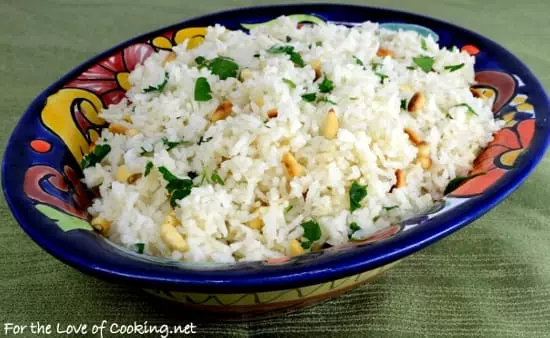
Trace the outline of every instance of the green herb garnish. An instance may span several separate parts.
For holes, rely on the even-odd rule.
[[[198,77],[195,84],[194,95],[196,101],[207,101],[211,99],[212,99],[210,86],[206,78],[204,77]]]
[[[293,46],[274,46],[268,49],[267,52],[273,54],[285,54],[289,56],[291,61],[297,66],[302,67],[306,66],[300,54],[296,52],[295,51]]]
[[[416,67],[410,66],[405,67],[409,70],[413,70],[417,68],[414,68]]]
[[[111,149],[110,145],[106,144],[102,144],[104,145],[96,145],[93,151],[93,152],[90,153],[84,156],[81,162],[81,165],[82,169],[95,166],[95,164],[100,163],[110,151]]]
[[[316,99],[316,93],[308,93],[301,96],[302,98],[303,99],[308,102],[314,102]]]
[[[357,100],[360,98],[356,97],[349,97],[349,100]]]
[[[134,245],[135,251],[139,254],[143,254],[145,245],[144,243],[135,243]]]
[[[352,231],[353,232],[357,231],[361,229],[359,225],[356,222],[352,222],[349,226]]]
[[[140,156],[151,156],[153,155],[153,151],[147,151],[142,145],[141,149]]]
[[[289,87],[294,89],[295,87],[296,89],[296,84],[292,81],[286,78],[283,78],[282,81],[286,83]]]
[[[461,103],[463,104],[459,104],[452,107],[466,107],[468,110],[468,112],[472,113],[472,114],[477,116],[478,115],[474,109],[469,105],[465,103]]]
[[[329,103],[334,105],[338,104],[337,103],[329,99],[327,98],[329,97],[323,96],[325,97],[320,97],[318,100],[318,102],[324,102]]]
[[[405,110],[407,109],[407,101],[406,99],[402,99],[400,103],[400,109]]]
[[[316,46],[321,47],[323,44],[323,42],[321,41],[317,41],[315,44]]]
[[[367,187],[362,185],[357,182],[353,182],[349,192],[350,206],[350,211],[352,212],[361,207],[360,201],[361,202],[367,195]]]
[[[216,171],[214,171],[211,176],[211,178],[212,182],[217,183],[221,185],[224,185],[224,181],[219,175]]]
[[[329,93],[334,89],[333,82],[327,78],[326,74],[324,74],[324,77],[322,81],[318,86],[321,93]]]
[[[201,145],[202,143],[206,143],[212,140],[213,139],[212,135],[211,137],[204,138],[203,136],[200,136],[199,141],[198,140],[197,145]]]
[[[461,176],[457,177],[450,181],[444,191],[444,195],[446,195],[457,189],[458,187],[467,181],[478,176],[480,176],[486,174],[486,172],[481,172],[472,175],[466,176]]]
[[[253,55],[253,57],[258,58],[261,56],[259,55],[261,54],[257,53]]]
[[[308,249],[311,247],[312,243],[320,239],[321,237],[321,229],[319,224],[314,220],[309,220],[309,221],[302,223],[301,226],[303,227],[304,231],[303,237],[305,239],[301,244],[304,249]]]
[[[184,198],[188,196],[191,192],[192,187],[193,183],[191,179],[179,179],[174,175],[165,167],[162,166],[158,168],[159,172],[163,175],[163,178],[169,183],[165,186],[169,194],[170,192],[170,203],[172,207],[176,207],[176,201]]]
[[[364,64],[361,59],[360,60],[357,56],[353,56],[353,57],[355,60],[356,64],[361,65],[359,66],[364,66]]]
[[[380,67],[383,65],[380,63],[372,62],[371,65],[373,71],[375,71]]]
[[[195,58],[195,62],[196,62],[199,68],[201,68],[205,66],[206,66],[206,58],[202,56],[199,56]]]
[[[421,47],[424,51],[428,51],[426,50],[428,49],[426,41],[422,36],[421,41]]]
[[[287,44],[288,42],[292,42],[290,41],[292,40],[290,36],[286,36],[286,40]]]
[[[218,76],[222,80],[224,80],[231,77],[236,78],[238,73],[239,66],[234,60],[228,57],[217,57],[213,59],[205,62],[206,67],[210,70],[211,73]]]
[[[164,75],[164,79],[162,83],[156,86],[150,86],[144,89],[143,90],[144,93],[147,93],[156,91],[160,92],[163,90],[167,83],[169,78],[169,76],[168,72],[165,72]]]
[[[192,144],[191,142],[183,140],[174,142],[170,141],[165,137],[163,139],[162,137],[163,144],[167,147],[165,148],[169,151],[176,147],[180,145],[184,145],[188,146]]]
[[[385,79],[389,77],[388,76],[384,74],[376,72],[375,73],[376,75],[380,77],[380,83],[383,84]]]
[[[394,206],[387,207],[383,207],[384,210],[386,211],[390,211],[396,208],[400,208],[399,207],[398,205],[394,205]]]
[[[445,66],[444,69],[446,70],[450,70],[448,71],[453,72],[462,68],[462,67],[466,64],[462,63],[461,64]]]
[[[293,208],[294,207],[293,205],[289,205],[286,209],[285,207],[285,213],[289,213]]]
[[[423,71],[427,73],[431,71],[432,71],[433,65],[435,61],[433,57],[425,56],[421,56],[419,57],[415,57],[413,58],[413,62],[420,67]]]
[[[149,161],[148,161],[145,168],[144,175],[145,177],[149,175],[153,167],[153,162]]]

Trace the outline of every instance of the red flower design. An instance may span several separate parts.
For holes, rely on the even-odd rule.
[[[475,177],[463,184],[450,194],[454,197],[467,197],[481,194],[505,174],[509,169],[513,168],[518,157],[530,144],[534,134],[535,128],[535,119],[524,120],[509,128],[505,128],[496,133],[494,139],[482,153],[477,158],[474,162],[474,168],[471,173],[472,175],[477,173],[486,172],[486,174]]]
[[[117,103],[124,98],[126,92],[130,87],[128,80],[129,73],[134,70],[137,65],[143,63],[147,57],[151,55],[154,51],[153,47],[144,43],[137,43],[126,48],[103,60],[97,64],[92,66],[75,79],[68,83],[65,87],[86,89],[98,95],[102,100],[105,106]]]

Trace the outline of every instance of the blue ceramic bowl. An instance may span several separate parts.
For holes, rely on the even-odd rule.
[[[519,186],[543,156],[549,140],[549,101],[540,83],[526,66],[512,54],[494,42],[473,32],[439,20],[398,11],[347,5],[318,4],[246,8],[217,13],[193,19],[136,37],[102,53],[69,72],[42,92],[28,107],[9,140],[2,168],[4,194],[14,216],[29,236],[48,252],[60,260],[88,274],[118,282],[134,284],[162,297],[183,302],[203,309],[223,311],[260,311],[292,307],[310,303],[338,294],[375,276],[402,258],[454,232],[487,212]],[[350,25],[368,20],[379,22],[389,29],[412,29],[424,35],[432,35],[443,46],[456,46],[476,56],[476,78],[484,95],[495,96],[494,112],[496,117],[507,120],[506,125],[476,161],[473,172],[487,172],[462,185],[427,213],[385,229],[369,239],[292,258],[227,265],[183,263],[145,256],[120,247],[91,231],[86,210],[92,195],[79,181],[82,175],[79,162],[105,124],[97,115],[101,109],[120,100],[128,87],[127,74],[149,54],[160,49],[168,49],[188,38],[190,47],[201,44],[206,27],[217,23],[234,30],[250,28],[250,24],[265,23],[281,15],[296,15],[302,23],[315,24],[325,21]]]

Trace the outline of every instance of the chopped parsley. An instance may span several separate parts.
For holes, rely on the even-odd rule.
[[[292,41],[291,37],[290,36],[286,36],[286,41],[287,43]]]
[[[158,168],[159,172],[163,175],[163,177],[168,183],[165,187],[170,195],[170,203],[172,207],[176,207],[176,202],[188,196],[191,192],[192,187],[193,183],[191,179],[180,179],[173,175],[166,167],[162,166]]]
[[[407,109],[407,101],[406,99],[402,99],[400,103],[400,109],[405,110]]]
[[[367,195],[367,187],[362,185],[357,182],[353,182],[349,192],[350,206],[350,211],[352,212],[361,207],[360,201],[361,202]]]
[[[289,213],[293,208],[294,207],[293,205],[289,205],[286,209],[285,207],[285,213]]]
[[[168,138],[164,137],[163,139],[162,137],[163,144],[167,147],[165,148],[169,151],[176,147],[180,145],[191,145],[192,143],[184,140],[178,141],[173,142],[168,140]]]
[[[359,225],[355,222],[352,222],[349,226],[349,227],[352,231],[353,232],[357,231],[361,229]]]
[[[469,110],[467,111],[472,114],[477,116],[478,115],[474,109],[469,105],[465,103],[461,103],[463,104],[459,104],[452,107],[465,107]]]
[[[316,99],[316,93],[308,93],[303,95],[302,94],[302,99],[308,102],[314,102]]]
[[[140,156],[151,156],[153,155],[153,151],[147,151],[142,145],[141,149]]]
[[[319,224],[314,220],[310,220],[308,221],[301,224],[301,225],[304,231],[303,236],[304,240],[301,244],[304,249],[308,249],[311,247],[312,243],[320,239],[321,237],[321,229]]]
[[[135,243],[134,246],[135,251],[139,254],[143,254],[144,252],[145,244],[143,243]]]
[[[356,97],[349,97],[349,100],[357,100],[360,98]]]
[[[394,205],[394,206],[387,207],[383,207],[384,210],[386,211],[390,211],[394,209],[399,208],[399,207],[398,205]]]
[[[446,70],[450,70],[448,71],[453,72],[462,68],[465,64],[463,63],[459,64],[446,66],[443,68]]]
[[[318,41],[314,44],[319,47],[323,46],[323,42],[322,41]]]
[[[486,174],[486,172],[481,172],[472,175],[466,176],[461,176],[457,177],[450,181],[444,191],[445,196],[446,195],[457,189],[458,187],[467,181],[478,176],[480,176]]]
[[[405,67],[409,70],[413,70],[417,68],[414,68],[416,67],[410,66]]]
[[[422,36],[421,41],[421,48],[425,51],[429,50],[428,49],[426,41]]]
[[[289,45],[285,46],[277,46],[277,45],[268,49],[267,52],[273,54],[285,54],[289,56],[291,61],[297,66],[300,67],[304,67],[305,65],[304,61],[299,53],[295,52],[294,47]]]
[[[415,57],[413,58],[413,62],[418,66],[425,72],[427,73],[431,71],[432,71],[433,65],[435,61],[433,57],[425,56],[421,56],[419,57]]]
[[[210,86],[206,78],[204,77],[200,77],[196,80],[194,92],[194,97],[196,101],[207,101],[211,99],[212,99]]]
[[[95,164],[100,163],[110,151],[111,149],[110,145],[106,144],[102,145],[96,145],[93,151],[93,152],[90,153],[84,156],[81,162],[81,165],[82,169],[95,166]]]
[[[150,86],[146,88],[143,89],[143,92],[146,93],[158,91],[158,92],[162,92],[168,81],[169,77],[168,71],[164,73],[164,81],[156,86]]]
[[[376,75],[380,77],[380,83],[383,84],[384,84],[384,80],[388,78],[388,76],[384,74],[377,72],[375,72]]]
[[[198,177],[198,174],[197,173],[193,171],[189,171],[187,174],[188,177],[192,180],[197,177]]]
[[[372,62],[371,65],[373,71],[375,71],[380,67],[383,65],[380,63]]]
[[[317,102],[322,102],[329,103],[334,105],[338,104],[337,103],[331,100],[327,97],[326,96],[324,97],[320,97]]]
[[[231,77],[236,78],[238,73],[239,66],[234,60],[228,57],[217,57],[213,59],[206,62],[206,66],[212,74],[216,75],[222,80],[224,80]]]
[[[257,53],[253,55],[253,57],[258,58],[261,56],[259,55],[261,54]]]
[[[286,78],[283,78],[282,81],[286,83],[289,87],[293,89],[296,88],[296,84],[292,81]]]
[[[359,66],[364,66],[364,65],[363,61],[356,56],[353,56],[353,57],[355,60],[356,64],[361,65]]]
[[[212,140],[213,139],[212,135],[211,137],[204,138],[203,136],[200,136],[199,141],[198,140],[197,145],[201,145],[202,143],[206,143]]]
[[[330,93],[334,88],[333,82],[327,78],[326,74],[324,74],[324,76],[323,81],[318,85],[320,93]]]
[[[144,175],[145,177],[149,175],[153,167],[153,162],[149,161],[148,161],[145,168]]]
[[[199,68],[202,68],[206,66],[206,58],[202,56],[199,56],[195,58],[195,62],[196,62]]]
[[[217,183],[221,185],[224,185],[224,181],[215,170],[211,175],[211,181],[215,183]]]
[[[151,156],[153,155],[153,151],[147,151],[142,145],[141,149],[140,156]]]

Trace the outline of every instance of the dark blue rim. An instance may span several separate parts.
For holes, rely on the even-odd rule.
[[[56,258],[86,273],[109,280],[132,283],[144,287],[177,289],[199,292],[221,293],[250,292],[294,288],[333,280],[379,267],[402,258],[456,231],[485,213],[515,190],[526,178],[543,156],[549,143],[548,124],[549,99],[540,83],[526,66],[512,54],[496,43],[474,32],[440,20],[401,11],[362,6],[329,4],[301,4],[292,5],[252,7],[219,12],[189,20],[142,35],[122,43],[104,52],[75,68],[41,93],[29,106],[10,138],[3,161],[2,174],[3,191],[9,206],[16,219],[31,238]],[[43,107],[46,98],[88,67],[116,51],[133,43],[151,38],[166,30],[186,26],[211,25],[223,17],[244,20],[264,21],[282,14],[324,13],[329,20],[357,22],[369,19],[375,21],[394,20],[421,24],[428,27],[455,31],[499,54],[498,60],[502,64],[513,65],[514,72],[529,82],[536,102],[537,112],[545,112],[542,118],[537,118],[535,136],[530,147],[523,157],[528,158],[499,182],[499,189],[488,192],[476,198],[474,203],[465,203],[467,208],[459,207],[437,218],[437,222],[430,220],[421,226],[393,237],[356,250],[342,251],[335,255],[321,256],[304,264],[259,267],[256,263],[242,264],[236,269],[198,270],[193,268],[162,266],[119,257],[115,262],[101,253],[105,246],[97,245],[98,253],[92,253],[78,250],[78,240],[86,238],[90,233],[83,231],[71,231],[72,245],[65,246],[55,245],[54,239],[40,233],[25,209],[16,207],[22,202],[17,199],[15,188],[19,188],[8,175],[12,169],[17,170],[11,159],[23,156],[16,149],[20,146],[16,137],[35,116],[31,115]]]

